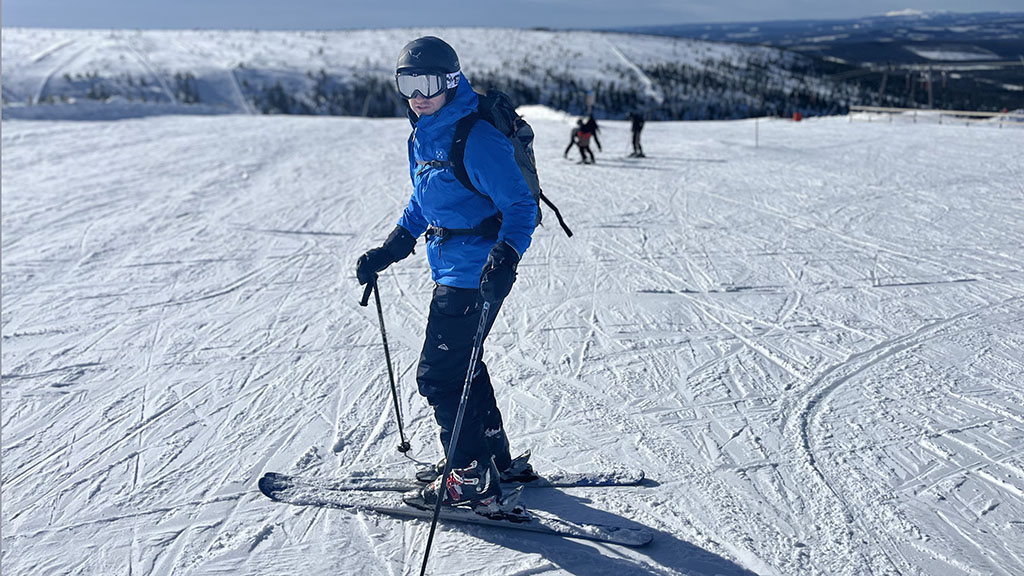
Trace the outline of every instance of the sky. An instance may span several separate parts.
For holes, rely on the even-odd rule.
[[[932,11],[941,10],[956,12],[1021,11],[1020,0],[898,0],[896,5],[889,0],[865,0],[854,3],[843,0],[775,0],[769,3],[758,0],[531,0],[516,2],[504,0],[449,0],[368,2],[361,0],[95,0],[4,0],[0,6],[3,27],[110,28],[147,29],[343,29],[436,26],[595,28],[706,22],[745,22],[804,19],[841,19],[884,14],[890,11],[909,9]],[[423,7],[429,4],[431,10],[425,14]]]

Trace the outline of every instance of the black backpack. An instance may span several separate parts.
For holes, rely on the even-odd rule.
[[[458,121],[448,159],[454,174],[462,185],[475,193],[483,195],[471,182],[465,167],[464,158],[466,143],[469,133],[478,120],[487,121],[508,138],[514,149],[515,159],[534,198],[538,203],[537,224],[542,223],[540,204],[541,199],[554,212],[560,225],[568,237],[572,237],[573,233],[565,223],[558,209],[544,194],[540,186],[533,147],[534,132],[531,126],[518,114],[510,98],[505,94],[496,90],[488,90],[486,94],[478,94],[478,111],[469,114]]]

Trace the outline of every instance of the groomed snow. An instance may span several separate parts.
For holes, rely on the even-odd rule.
[[[515,450],[532,448],[537,469],[580,471],[614,465],[644,468],[653,482],[643,487],[528,492],[527,505],[590,521],[611,520],[649,527],[656,535],[652,545],[635,550],[477,527],[440,526],[431,559],[431,574],[661,575],[1010,575],[1024,573],[1024,168],[1021,129],[851,122],[844,118],[783,122],[754,122],[648,124],[643,161],[628,159],[628,125],[606,121],[596,166],[562,159],[572,117],[530,108],[544,189],[559,205],[577,235],[565,239],[550,214],[520,266],[519,282],[497,321],[486,354]],[[431,286],[422,251],[381,275],[383,306],[413,453],[400,455],[375,310],[358,306],[354,259],[387,236],[408,196],[404,120],[241,116],[167,116],[114,122],[4,121],[2,136],[2,404],[3,568],[5,574],[202,575],[418,574],[429,524],[367,514],[293,507],[268,501],[256,491],[256,479],[267,470],[334,477],[357,469],[404,475],[440,453],[430,410],[415,391],[414,374]]]

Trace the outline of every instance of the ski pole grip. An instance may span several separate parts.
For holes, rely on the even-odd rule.
[[[374,281],[366,284],[362,298],[360,301],[360,306],[364,307],[368,306],[369,297],[372,291],[376,285],[376,278]]]

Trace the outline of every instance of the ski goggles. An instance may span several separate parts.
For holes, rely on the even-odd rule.
[[[437,96],[448,89],[457,87],[459,80],[459,72],[444,74],[435,74],[429,73],[421,74],[405,72],[396,74],[396,85],[399,92],[405,99],[412,99],[418,95],[429,99]]]

